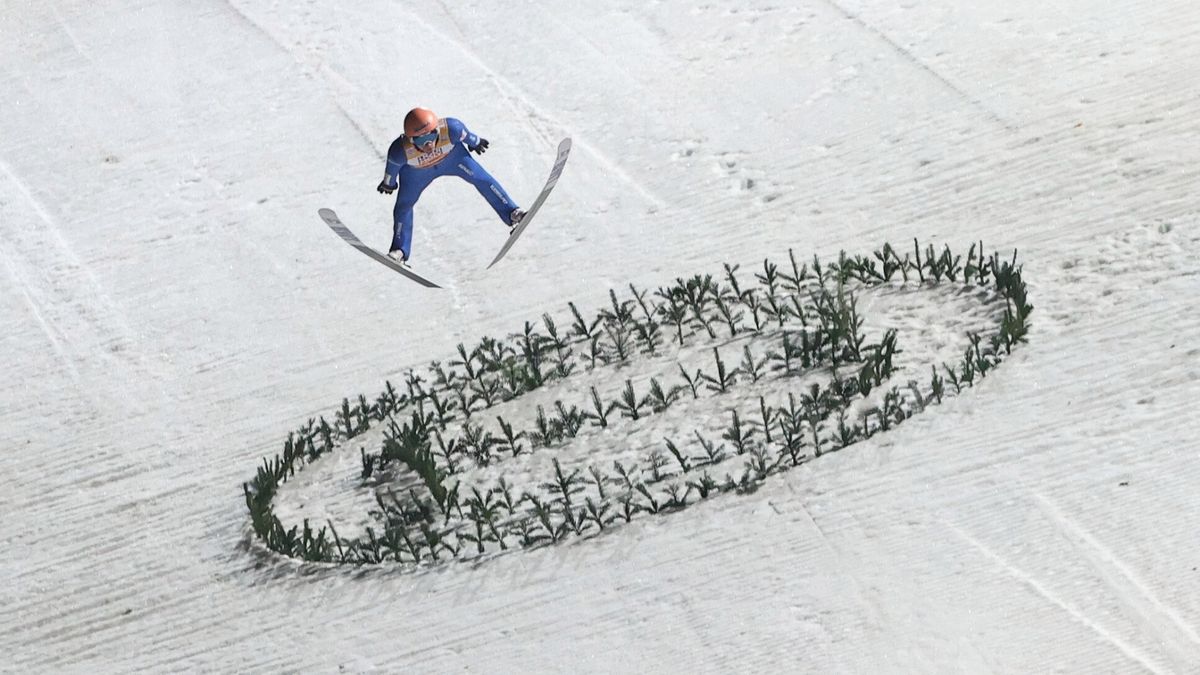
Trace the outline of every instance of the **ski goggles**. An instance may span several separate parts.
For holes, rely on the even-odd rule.
[[[421,147],[436,141],[438,137],[438,132],[436,129],[431,132],[413,137],[411,140],[414,146]]]

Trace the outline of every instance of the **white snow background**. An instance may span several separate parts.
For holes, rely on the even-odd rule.
[[[0,665],[2,672],[850,672],[1200,672],[1200,420],[1200,205],[1200,5],[1185,0],[676,2],[405,3],[5,0],[0,6]],[[262,565],[242,548],[249,522],[240,486],[295,427],[430,360],[451,358],[455,344],[513,332],[543,313],[605,304],[609,288],[652,288],[732,262],[751,269],[766,258],[910,247],[912,241],[1019,252],[1034,309],[1029,341],[977,386],[884,434],[770,479],[753,495],[717,497],[673,516],[640,518],[612,535],[426,571],[303,575],[298,565]],[[386,248],[393,200],[375,193],[385,150],[414,104],[460,118],[493,144],[481,161],[519,201],[532,200],[564,135],[575,149],[556,191],[508,258],[485,273],[504,231],[471,187],[449,179],[433,184],[417,207],[414,262],[450,288],[425,291],[346,246],[321,223],[315,209],[329,205],[367,242]]]

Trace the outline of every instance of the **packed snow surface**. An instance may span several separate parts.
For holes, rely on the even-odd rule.
[[[0,671],[9,672],[394,672],[427,669],[485,672],[1196,672],[1200,665],[1200,420],[1200,211],[1194,199],[1200,179],[1200,5],[1182,0],[951,2],[578,2],[574,3],[108,2],[8,0],[0,12],[0,476]],[[964,250],[973,242],[1020,256],[1034,309],[1029,340],[980,384],[889,432],[767,480],[754,494],[717,498],[669,517],[640,519],[610,535],[422,571],[341,568],[317,572],[249,551],[242,484],[299,424],[432,360],[452,358],[454,344],[510,333],[569,302],[598,309],[612,288],[655,288],[678,278],[781,257],[910,247],[913,239]],[[573,155],[551,199],[504,262],[485,272],[506,231],[468,184],[447,179],[429,188],[417,207],[413,262],[450,287],[425,291],[344,245],[315,214],[328,205],[367,242],[386,248],[393,200],[375,193],[386,148],[415,104],[461,119],[492,143],[480,162],[520,201],[537,194],[561,137],[574,139]]]

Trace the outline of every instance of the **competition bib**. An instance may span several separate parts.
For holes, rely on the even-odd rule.
[[[412,144],[411,139],[406,140],[405,144],[406,160],[408,165],[418,168],[426,168],[436,165],[445,159],[453,149],[453,144],[450,140],[448,126],[445,120],[441,120],[437,126],[438,137],[432,149],[427,152],[417,148]]]

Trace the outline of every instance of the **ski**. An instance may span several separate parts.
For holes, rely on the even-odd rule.
[[[365,244],[343,224],[335,212],[327,208],[321,208],[317,212],[326,224],[347,243],[373,259],[393,270],[423,286],[430,288],[441,288],[439,285],[405,267],[389,257]]]
[[[545,201],[557,182],[562,172],[571,147],[571,138],[564,138],[558,146],[557,157],[551,170],[549,178],[531,207],[527,211],[524,217],[510,235],[500,251],[488,266],[489,269],[502,259],[520,236]]]

